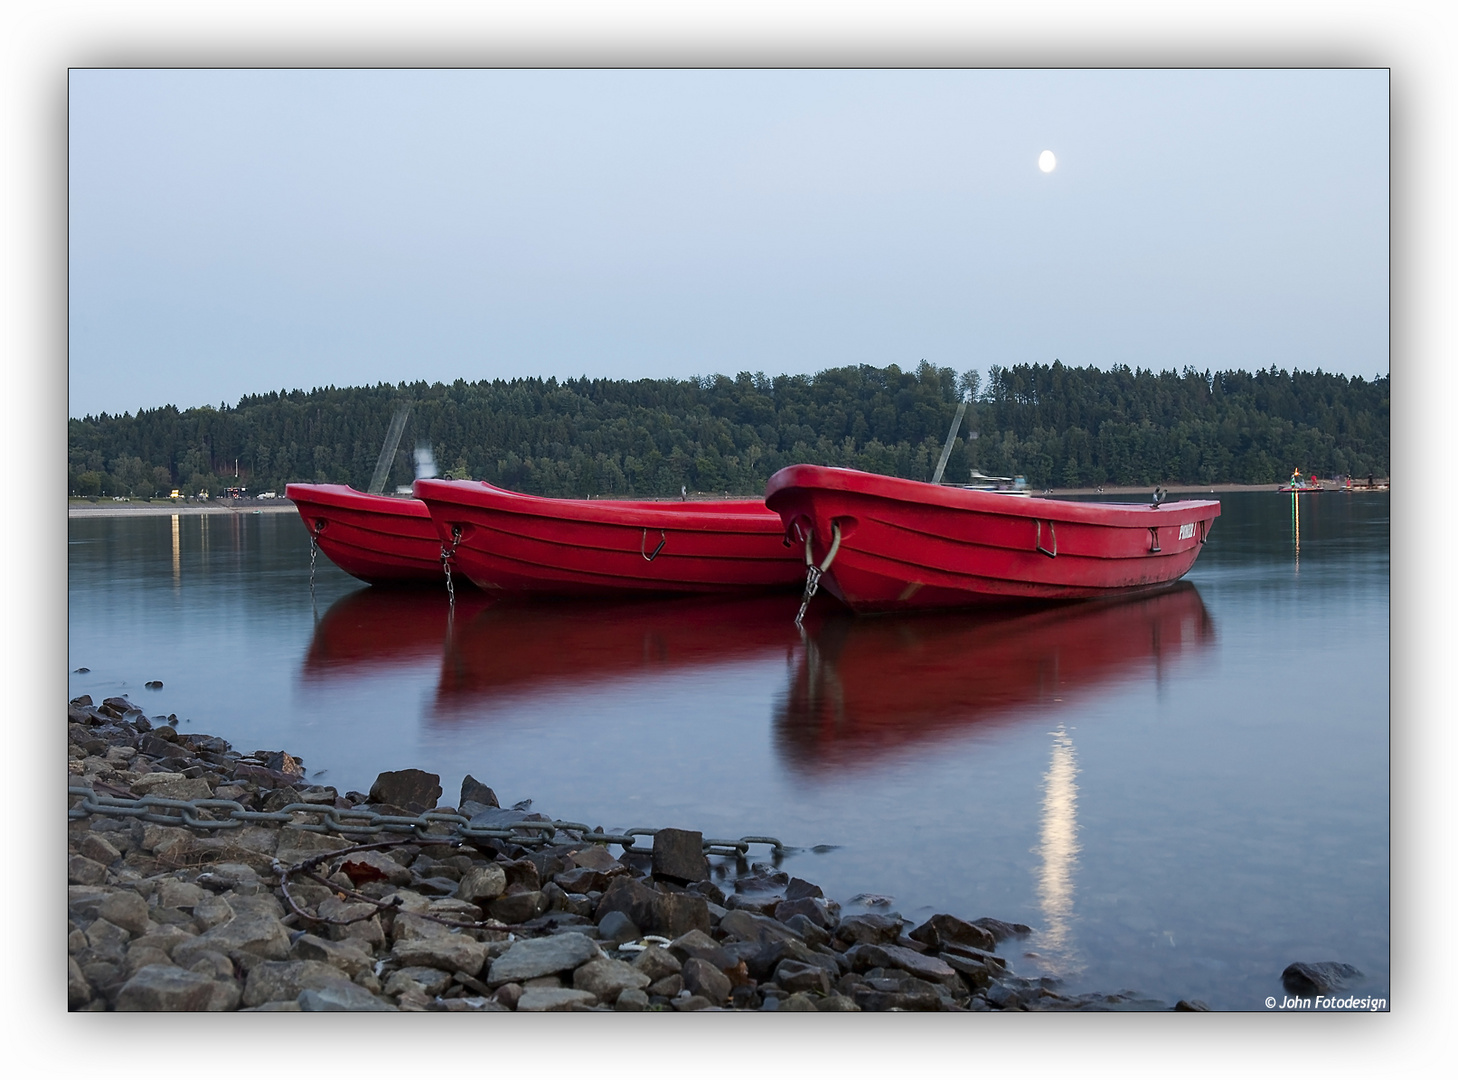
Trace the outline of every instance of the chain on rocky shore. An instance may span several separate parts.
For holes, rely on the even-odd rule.
[[[381,774],[369,795],[307,783],[299,760],[281,751],[241,755],[218,737],[178,734],[174,717],[148,718],[122,697],[96,705],[83,696],[69,704],[68,998],[72,1010],[217,1011],[941,1011],[1145,1009],[1169,1006],[1133,993],[1065,995],[1055,980],[1018,977],[997,950],[999,943],[1031,932],[1021,924],[936,914],[916,927],[891,910],[848,915],[817,886],[780,868],[796,850],[764,835],[722,841],[676,828],[607,830],[529,813],[529,803],[502,810],[491,789],[467,776],[458,808],[436,810],[440,778],[416,769]],[[755,844],[765,846],[770,860],[750,863],[746,852]]]

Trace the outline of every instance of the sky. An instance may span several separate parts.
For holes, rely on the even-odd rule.
[[[735,372],[806,373],[849,364],[977,368],[1022,363],[1212,369],[1320,369],[1369,378],[1389,372],[1388,73],[1384,70],[72,70],[69,81],[69,416],[236,402],[243,394],[335,384],[528,377],[680,377]],[[1053,172],[1038,169],[1042,150],[1057,156]]]

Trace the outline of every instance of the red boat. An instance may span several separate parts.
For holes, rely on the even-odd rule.
[[[736,592],[794,588],[804,579],[799,551],[786,546],[780,518],[756,500],[675,501],[624,501],[544,498],[507,491],[482,482],[416,480],[413,492],[428,508],[441,544],[450,552],[452,569],[487,591],[568,595]]]
[[[829,591],[855,611],[885,611],[963,607],[1023,601],[1055,601],[1095,598],[1155,588],[1177,580],[1191,568],[1221,507],[1218,501],[1188,501],[1147,505],[1071,502],[955,488],[837,468],[799,465],[780,470],[767,482],[766,504],[779,514],[796,546],[815,562]]]
[[[425,505],[420,500],[367,494],[342,484],[289,484],[285,493],[295,504],[307,528],[325,555],[345,572],[370,583],[413,582],[444,583],[440,542]]]

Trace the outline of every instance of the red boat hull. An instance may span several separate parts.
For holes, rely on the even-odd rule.
[[[778,471],[767,484],[766,504],[781,516],[787,531],[801,539],[808,533],[817,565],[828,553],[834,525],[840,528],[841,544],[821,585],[854,610],[866,612],[950,608],[1015,602],[1087,599],[1152,589],[1176,581],[1191,568],[1221,507],[1218,501],[1186,501],[1153,506],[1048,500],[946,487],[843,469],[798,465]]]
[[[641,502],[544,498],[516,493],[478,482],[419,480],[414,493],[428,507],[440,543],[451,546],[453,568],[487,591],[584,596],[668,593],[721,593],[795,588],[804,579],[800,552],[786,547],[780,518],[758,501]]]
[[[418,500],[366,494],[344,485],[289,484],[285,496],[292,500],[321,551],[345,572],[370,583],[418,582],[445,583],[440,556],[440,542],[425,505]]]

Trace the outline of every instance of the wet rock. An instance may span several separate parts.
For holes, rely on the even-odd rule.
[[[243,1004],[250,1007],[273,1001],[295,1000],[304,989],[318,989],[331,985],[354,986],[352,982],[338,969],[328,964],[311,960],[266,961],[255,964],[248,974],[242,998]]]
[[[982,927],[945,914],[937,914],[907,934],[912,940],[924,944],[931,950],[940,951],[950,944],[965,946],[987,951],[995,949],[997,941],[991,932]]]
[[[701,832],[668,828],[663,828],[654,833],[652,852],[652,875],[655,879],[668,881],[684,885],[709,878],[708,860],[703,853],[703,836]]]
[[[997,944],[1007,939],[1027,936],[1032,932],[1030,927],[1025,924],[1005,922],[997,919],[984,917],[972,921],[972,925],[979,927],[991,933]]]
[[[355,1012],[398,1011],[397,1007],[352,983],[337,983],[323,987],[306,989],[296,999],[301,1012]]]
[[[946,964],[961,975],[971,989],[985,989],[990,986],[997,974],[997,970],[985,963],[950,952],[941,952],[938,957]]]
[[[439,775],[412,768],[404,770],[381,772],[371,788],[369,795],[371,803],[387,803],[399,806],[413,814],[418,814],[436,807],[443,792]]]
[[[743,941],[755,941],[765,937],[781,939],[799,939],[799,935],[785,924],[775,919],[759,915],[743,910],[730,910],[722,917],[719,924],[719,931]]]
[[[145,965],[118,990],[115,1005],[117,1011],[206,1011],[212,997],[213,979],[170,965]]]
[[[727,898],[724,906],[729,910],[742,910],[755,914],[770,917],[774,916],[779,905],[783,902],[783,898],[772,894],[747,894],[735,893]]]
[[[816,991],[823,994],[830,992],[831,981],[829,975],[823,967],[794,960],[787,959],[780,962],[773,975],[774,981],[792,993],[799,991]]]
[[[691,994],[701,996],[709,1000],[713,1005],[722,1005],[728,998],[733,986],[730,980],[719,967],[707,960],[692,957],[683,963],[682,975],[684,986]]]
[[[1195,999],[1182,999],[1177,1001],[1174,1007],[1174,1011],[1179,1012],[1207,1012],[1211,1011],[1209,1006],[1201,1000]]]
[[[543,1012],[574,1011],[577,1006],[591,1006],[596,1004],[597,1000],[593,994],[584,990],[561,988],[533,988],[524,989],[516,1005],[516,1012]]]
[[[1362,977],[1362,973],[1352,965],[1338,962],[1323,962],[1311,963],[1297,962],[1289,965],[1282,973],[1282,984],[1286,991],[1293,996],[1312,996],[1329,993],[1343,988]]]
[[[800,899],[786,900],[778,905],[773,917],[780,922],[786,922],[795,917],[804,917],[817,926],[827,931],[833,930],[839,922],[839,905],[821,898],[805,897]]]
[[[603,957],[586,963],[574,970],[572,984],[574,989],[588,991],[603,1003],[613,1003],[623,991],[631,989],[641,990],[649,985],[652,980],[642,971],[623,961]]]
[[[785,887],[785,899],[791,901],[812,898],[824,898],[823,890],[817,885],[793,876]]]
[[[703,930],[693,929],[674,939],[667,947],[670,954],[683,963],[692,958],[704,959],[722,971],[734,966],[738,963],[738,958],[733,957]]]
[[[901,935],[902,922],[898,917],[878,914],[853,915],[841,920],[834,932],[834,938],[850,945],[867,944],[894,944]]]
[[[504,953],[492,961],[486,981],[493,988],[508,982],[523,982],[530,979],[572,970],[589,961],[601,957],[602,953],[594,941],[579,933],[566,933],[544,938],[518,940]]]
[[[894,968],[930,982],[955,985],[961,981],[955,970],[938,957],[925,955],[900,946],[868,943],[854,946],[846,952],[845,959],[853,971],[866,971],[872,968]]]
[[[796,914],[785,921],[785,925],[796,932],[808,945],[815,946],[828,945],[832,939],[829,930],[814,922],[802,914]]]

